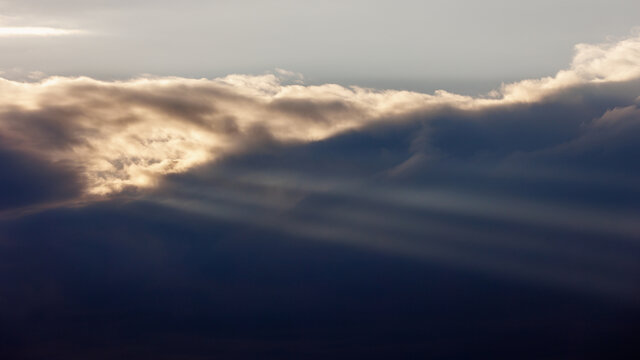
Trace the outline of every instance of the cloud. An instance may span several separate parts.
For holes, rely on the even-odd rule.
[[[214,79],[191,79],[172,77],[148,77],[122,81],[108,82],[85,78],[50,77],[39,82],[26,83],[0,79],[0,90],[5,95],[0,101],[0,135],[6,148],[41,159],[50,164],[73,164],[84,184],[85,197],[102,197],[128,190],[151,188],[165,175],[184,172],[206,163],[218,161],[230,155],[249,152],[266,144],[301,144],[323,140],[351,131],[382,124],[395,124],[429,120],[436,128],[448,114],[463,112],[468,115],[507,112],[515,106],[532,106],[576,93],[575,88],[593,88],[609,84],[628,83],[640,77],[640,38],[635,37],[611,44],[578,45],[571,67],[551,77],[508,84],[486,96],[474,97],[438,91],[433,94],[391,90],[377,90],[328,84],[315,86],[284,84],[280,77],[270,74],[259,76],[235,75]],[[463,128],[478,126],[477,122],[464,120],[446,122],[447,126],[457,123]],[[282,76],[301,78],[295,74],[277,70]],[[437,144],[437,137],[426,142]],[[487,139],[486,146],[495,146]]]
[[[640,179],[634,163],[640,154],[638,143],[640,118],[635,105],[627,105],[640,90],[640,84],[635,84],[635,90],[611,98],[611,94],[624,93],[617,86],[593,89],[573,89],[569,99],[553,98],[544,102],[469,112],[451,111],[421,120],[385,123],[311,143],[281,146],[222,159],[217,163],[184,173],[167,176],[156,190],[144,197],[145,202],[217,220],[282,232],[287,235],[419,258],[430,262],[511,276],[531,281],[628,299],[637,297],[638,252],[640,201]]]
[[[49,27],[35,27],[22,26],[18,27],[0,27],[0,38],[13,37],[55,37],[60,36],[79,35],[87,33],[83,30],[73,29],[65,29]]]
[[[4,80],[0,85],[3,92],[10,95],[4,98],[0,107],[2,136],[10,146],[45,158],[52,162],[70,161],[82,167],[88,184],[87,192],[91,194],[106,194],[120,191],[130,186],[149,187],[163,174],[181,172],[231,153],[244,150],[265,141],[293,143],[319,140],[378,121],[383,117],[405,113],[417,108],[422,100],[431,101],[436,97],[419,94],[396,92],[385,93],[362,89],[350,89],[335,85],[308,87],[297,85],[282,86],[273,74],[259,77],[234,75],[222,79],[198,80],[175,78],[141,79],[116,83],[107,83],[85,78],[51,78],[39,83],[20,83]]]
[[[485,96],[464,96],[443,91],[427,94],[405,91],[368,89],[330,84],[308,86],[297,83],[299,76],[281,71],[261,76],[235,75],[214,79],[192,79],[148,76],[124,81],[100,81],[88,78],[52,77],[35,82],[0,80],[0,164],[3,170],[0,220],[46,209],[90,204],[83,210],[103,206],[148,206],[149,225],[155,223],[154,212],[175,211],[185,218],[198,217],[202,222],[221,221],[231,227],[265,229],[287,237],[331,241],[470,269],[496,273],[629,299],[637,295],[638,216],[640,209],[640,174],[635,163],[640,154],[639,68],[638,37],[610,44],[580,45],[570,68],[550,77],[510,83]],[[54,216],[58,211],[48,211],[41,216]]]

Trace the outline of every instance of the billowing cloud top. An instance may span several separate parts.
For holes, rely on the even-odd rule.
[[[578,45],[571,67],[551,77],[508,84],[484,97],[469,97],[442,91],[431,94],[392,90],[384,91],[328,84],[318,86],[286,85],[275,75],[252,76],[234,75],[211,80],[168,77],[158,78],[149,77],[117,82],[107,82],[84,78],[53,77],[34,84],[0,79],[0,134],[4,147],[32,155],[49,163],[72,168],[83,179],[85,196],[103,196],[127,189],[152,187],[165,174],[178,173],[231,154],[246,151],[261,143],[272,142],[291,144],[321,140],[348,131],[383,122],[395,122],[413,118],[429,118],[445,111],[480,111],[519,104],[536,103],[576,86],[630,81],[640,77],[640,38],[636,37],[610,44]]]

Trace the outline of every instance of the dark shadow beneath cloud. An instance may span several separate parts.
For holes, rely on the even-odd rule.
[[[582,294],[435,264],[414,259],[313,241],[258,227],[242,225],[147,204],[102,204],[80,209],[50,211],[2,224],[3,293],[0,314],[0,356],[12,359],[61,358],[70,359],[151,358],[158,359],[243,358],[289,359],[412,358],[424,356],[455,359],[498,358],[623,358],[638,351],[634,338],[640,313],[633,305],[586,296]]]

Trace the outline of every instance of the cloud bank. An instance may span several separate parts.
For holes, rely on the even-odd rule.
[[[553,76],[507,84],[484,96],[461,96],[444,90],[430,94],[329,85],[302,85],[302,76],[278,69],[276,75],[230,75],[216,80],[150,76],[119,82],[53,76],[36,82],[0,81],[0,238],[16,257],[39,256],[41,243],[48,250],[65,239],[74,239],[69,249],[83,248],[100,258],[105,253],[124,254],[112,263],[137,268],[139,260],[131,258],[131,249],[140,247],[167,262],[169,269],[179,264],[187,274],[225,259],[224,253],[195,250],[193,263],[182,258],[184,244],[201,250],[222,237],[234,245],[238,239],[250,239],[268,248],[282,241],[304,247],[332,243],[361,252],[411,258],[426,263],[635,304],[640,292],[640,37],[607,44],[578,46],[571,66]],[[86,254],[69,255],[84,264]],[[187,275],[179,282],[197,287]],[[96,243],[103,247],[98,256],[93,253]],[[50,260],[67,264],[66,257]]]
[[[481,97],[464,96],[442,91],[431,94],[391,90],[382,91],[331,84],[316,86],[286,85],[275,75],[252,76],[234,75],[216,79],[155,78],[148,77],[118,82],[107,82],[84,78],[53,77],[39,82],[26,83],[0,79],[0,135],[4,148],[33,156],[46,162],[71,169],[85,184],[81,192],[88,196],[105,196],[126,190],[151,188],[166,174],[185,172],[197,166],[252,149],[265,143],[298,144],[322,140],[347,132],[383,123],[400,123],[417,119],[433,119],[446,112],[457,111],[472,113],[511,107],[515,105],[544,103],[549,98],[560,97],[576,88],[634,81],[640,77],[640,38],[636,37],[610,44],[578,45],[570,69],[558,72],[555,76],[503,85],[501,89]],[[611,114],[634,111],[617,109]]]

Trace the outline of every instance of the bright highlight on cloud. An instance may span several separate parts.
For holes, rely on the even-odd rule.
[[[83,34],[84,31],[73,29],[65,29],[46,27],[0,27],[0,37],[39,37],[62,36],[74,35]]]
[[[553,77],[522,81],[506,85],[485,97],[464,96],[442,91],[431,94],[391,90],[383,91],[330,84],[316,86],[284,85],[276,75],[255,76],[233,75],[218,79],[142,78],[119,82],[107,82],[86,78],[53,77],[37,83],[24,83],[1,79],[0,84],[0,134],[4,146],[43,159],[49,163],[71,168],[80,174],[85,183],[85,195],[103,196],[129,189],[151,188],[164,174],[179,173],[232,154],[248,151],[265,143],[297,144],[316,141],[375,124],[430,118],[445,111],[481,111],[519,104],[532,104],[576,86],[629,81],[640,77],[640,38],[635,37],[612,44],[594,45],[578,45],[570,69],[561,71]],[[41,28],[4,28],[2,34],[25,35],[57,35],[70,34],[68,30]]]

